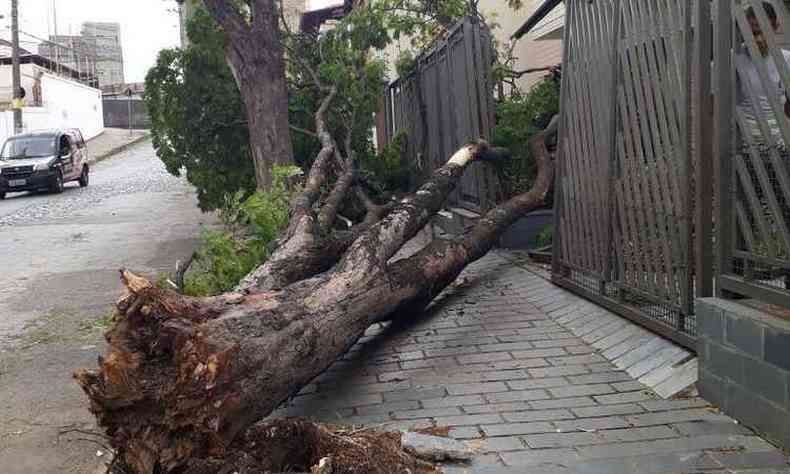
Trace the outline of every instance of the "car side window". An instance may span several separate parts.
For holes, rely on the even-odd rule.
[[[60,140],[60,156],[64,156],[68,155],[71,151],[71,144],[68,136],[67,135],[63,135]]]

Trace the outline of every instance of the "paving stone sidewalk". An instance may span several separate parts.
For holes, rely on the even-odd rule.
[[[501,473],[634,473],[759,472],[790,473],[786,458],[778,449],[699,398],[664,400],[625,372],[617,369],[591,346],[529,302],[525,295],[536,289],[535,275],[510,263],[502,254],[492,253],[469,268],[427,314],[414,321],[371,328],[353,350],[275,414],[282,416],[304,416],[324,421],[398,429],[437,425],[451,427],[450,436],[463,440],[476,440],[482,451],[472,464],[447,466],[447,472]]]
[[[128,129],[109,128],[105,128],[104,132],[90,140],[87,143],[89,154],[90,162],[100,161],[124,150],[134,144],[146,139],[149,135],[148,130],[134,130],[130,133]]]

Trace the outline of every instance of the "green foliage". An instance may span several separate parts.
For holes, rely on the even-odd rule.
[[[199,7],[187,27],[191,43],[187,50],[167,49],[160,52],[156,64],[147,74],[144,98],[152,120],[152,134],[154,147],[169,172],[177,176],[183,173],[196,188],[201,209],[210,210],[220,207],[224,193],[240,190],[250,194],[255,188],[255,177],[249,150],[249,137],[242,100],[224,56],[224,35],[207,12]]]
[[[547,224],[536,237],[536,243],[539,248],[548,246],[552,244],[553,240],[554,230],[554,226],[551,224]]]
[[[224,228],[220,231],[204,231],[201,237],[202,242],[196,253],[196,258],[190,270],[185,276],[184,293],[193,296],[206,296],[218,294],[231,290],[249,272],[268,258],[271,247],[278,235],[287,226],[289,203],[292,193],[297,190],[286,186],[289,179],[301,173],[301,169],[295,166],[274,168],[274,183],[271,190],[264,192],[257,192],[247,197],[241,191],[225,196],[224,203],[219,212]]]
[[[511,197],[529,190],[536,176],[537,168],[530,146],[530,141],[535,134],[547,126],[552,116],[559,112],[559,83],[553,80],[544,80],[524,95],[516,94],[498,103],[496,110],[497,123],[493,132],[493,141],[495,145],[508,148],[513,155],[513,159],[498,165],[498,173],[505,197]]]
[[[388,192],[408,191],[410,187],[411,170],[406,154],[408,139],[408,135],[405,130],[401,130],[393,138],[378,154],[365,156],[361,161],[361,169],[369,175],[368,181],[382,187],[376,191],[381,193]]]

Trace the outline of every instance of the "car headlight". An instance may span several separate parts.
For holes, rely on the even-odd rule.
[[[34,171],[45,171],[49,169],[50,167],[50,163],[46,162],[42,163],[36,163],[34,166]]]

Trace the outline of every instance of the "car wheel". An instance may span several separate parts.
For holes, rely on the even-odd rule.
[[[51,192],[56,193],[62,193],[64,189],[64,184],[62,172],[59,169],[56,173],[55,179],[51,187]]]
[[[88,166],[84,166],[82,172],[78,181],[81,188],[82,187],[87,187],[89,184],[89,170]]]
[[[0,200],[4,200],[6,196],[6,192],[0,192]]]

